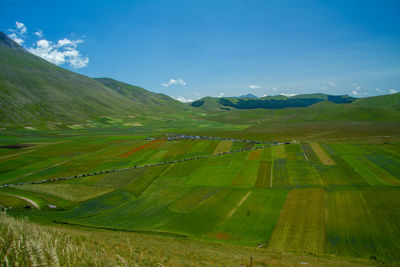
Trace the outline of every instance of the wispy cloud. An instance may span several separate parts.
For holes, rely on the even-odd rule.
[[[186,84],[186,82],[184,80],[180,79],[175,79],[171,78],[167,83],[162,83],[161,85],[165,87],[168,87],[172,85],[180,85],[185,86]]]
[[[7,36],[9,37],[14,41],[20,45],[22,45],[24,42],[23,38],[20,38],[16,33],[12,33]]]
[[[277,92],[279,90],[275,87],[274,87],[271,89],[275,92]]]
[[[194,100],[190,98],[187,98],[189,99],[179,96],[177,97],[172,97],[175,99],[181,102],[187,103],[188,102],[193,102]]]
[[[16,21],[16,27],[20,34],[25,34],[27,32],[27,28],[24,24],[24,23]]]
[[[77,48],[77,44],[83,43],[83,40],[72,40],[65,38],[54,42],[44,39],[42,30],[38,30],[33,34],[40,38],[39,40],[29,47],[25,47],[28,51],[52,63],[57,65],[68,64],[73,68],[78,69],[86,66],[89,62],[89,58],[82,56]],[[24,23],[16,21],[16,28],[8,30],[11,32],[8,36],[16,42],[21,45],[24,43],[25,35],[28,33],[27,28]]]
[[[379,88],[376,88],[377,93],[378,92],[379,92],[383,91]]]
[[[43,33],[42,30],[38,29],[40,30],[38,30],[35,32],[34,33],[37,37],[42,38],[43,37]]]
[[[355,96],[359,95],[359,92],[355,90],[354,90],[350,93]]]
[[[218,97],[223,97],[224,95],[224,93],[220,92],[222,93],[219,93]]]
[[[24,36],[27,32],[27,28],[24,24],[24,23],[16,21],[15,27],[11,29],[9,29],[10,34],[7,35],[13,40],[20,45],[22,45],[24,42]]]
[[[199,99],[200,97],[200,93],[196,91],[193,91],[193,93],[196,99]]]
[[[253,89],[255,89],[262,88],[258,85],[252,84],[248,84],[246,87]]]
[[[336,83],[335,83],[332,81],[328,81],[329,84],[334,87],[337,87]]]
[[[389,92],[390,94],[394,94],[398,92],[398,91],[394,89],[390,89]]]
[[[281,93],[279,94],[287,97],[289,97],[294,96],[298,94],[290,93]]]

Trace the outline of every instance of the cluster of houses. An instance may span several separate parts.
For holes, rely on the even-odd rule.
[[[199,136],[188,135],[180,134],[176,134],[166,133],[168,137],[164,138],[169,141],[176,140],[221,140],[225,141],[242,142],[257,144],[277,144],[277,142],[272,142],[258,141],[248,140],[236,139],[219,137]],[[154,140],[154,138],[149,138],[146,140]]]
[[[222,138],[210,137],[194,136],[180,135],[176,135],[171,139],[167,140],[182,139],[187,139],[194,140],[199,139],[224,140],[237,141],[257,143],[269,143],[269,145],[261,146],[250,148],[245,148],[238,150],[227,152],[223,152],[215,154],[181,159],[172,161],[168,161],[157,163],[131,167],[120,169],[107,170],[91,173],[59,178],[46,179],[38,181],[24,182],[9,184],[0,185],[0,187],[16,186],[20,185],[29,184],[37,184],[49,182],[59,181],[72,179],[91,176],[104,174],[123,171],[130,170],[138,168],[143,168],[161,165],[182,162],[186,161],[212,157],[228,154],[235,153],[252,150],[260,149],[268,147],[273,146],[284,144],[289,144],[291,143],[265,142],[261,142],[245,140],[228,139]],[[153,140],[153,138],[151,139],[145,138],[148,140]],[[178,138],[175,137],[178,136]]]

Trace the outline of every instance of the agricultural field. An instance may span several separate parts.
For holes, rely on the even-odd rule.
[[[351,258],[359,258],[370,261],[396,263],[400,262],[400,175],[400,142],[372,142],[355,140],[343,141],[320,141],[279,143],[271,145],[222,140],[166,140],[163,133],[149,140],[145,134],[77,134],[73,131],[68,134],[59,135],[55,133],[27,137],[22,143],[28,145],[17,149],[0,149],[0,183],[4,185],[21,183],[0,188],[0,205],[13,208],[7,212],[14,216],[27,216],[30,220],[44,224],[116,230],[250,247],[272,251],[288,251],[320,256],[329,255]],[[33,184],[29,182],[92,173],[97,175]],[[16,137],[8,136],[0,140],[4,145],[12,143]],[[119,169],[116,173],[102,171]]]

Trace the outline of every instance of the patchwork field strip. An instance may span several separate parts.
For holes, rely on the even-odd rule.
[[[164,140],[154,140],[148,143],[138,147],[119,156],[122,157],[127,157],[137,152],[142,150],[153,146],[154,145],[160,145],[164,143],[166,141]]]
[[[285,203],[283,207],[277,224],[269,242],[269,247],[277,249],[293,250],[313,253],[318,254],[323,254],[325,249],[325,211],[325,193],[324,189],[292,189],[288,195]]]
[[[236,151],[225,152],[221,152],[216,154],[187,158],[176,160],[162,162],[158,163],[135,166],[121,169],[104,170],[102,171],[92,173],[82,174],[71,176],[58,178],[46,179],[38,181],[33,181],[16,183],[12,184],[4,184],[0,185],[0,187],[17,186],[27,184],[37,184],[50,182],[67,180],[96,175],[101,175],[114,172],[119,172],[134,169],[140,168],[144,168],[156,166],[167,164],[182,162],[214,157],[229,154],[262,149],[269,147],[282,145],[286,143],[276,143],[268,145],[255,147],[251,143],[252,147],[248,148],[244,148]],[[127,153],[134,153],[144,149],[143,146],[149,147],[155,144],[160,144],[160,142],[150,142],[137,148]],[[162,144],[166,140],[160,140]],[[152,141],[157,141],[156,139]]]
[[[370,258],[400,260],[400,245],[398,241],[400,234],[400,227],[398,223],[400,214],[400,197],[399,190],[395,189],[386,189],[368,188],[360,190],[350,190],[332,189],[327,191],[327,244],[326,253],[339,255]]]
[[[272,162],[266,161],[261,161],[259,165],[259,168],[256,182],[255,183],[255,187],[258,188],[270,188],[272,184]]]
[[[214,154],[216,154],[225,152],[229,152],[231,151],[232,141],[221,141],[216,148],[214,152]]]
[[[326,165],[334,165],[336,164],[328,154],[320,147],[318,143],[313,142],[312,144],[311,142],[311,146],[315,153],[323,164]]]

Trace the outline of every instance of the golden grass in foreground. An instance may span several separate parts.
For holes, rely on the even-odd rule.
[[[24,219],[17,219],[0,212],[0,266],[7,266],[250,266],[250,259],[253,258],[251,266],[297,266],[308,263],[308,266],[364,266],[369,264],[367,260],[335,257],[317,257],[306,254],[297,254],[280,251],[274,251],[267,249],[236,246],[159,236],[155,236],[132,233],[101,230],[86,228],[77,228],[69,226],[45,226],[31,223]]]

